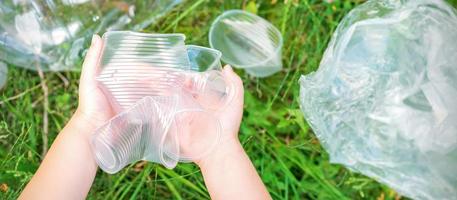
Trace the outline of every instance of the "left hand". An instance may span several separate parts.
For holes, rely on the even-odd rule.
[[[98,84],[96,80],[96,76],[99,71],[99,60],[102,52],[103,42],[99,35],[94,35],[92,39],[92,43],[90,48],[85,58],[81,73],[79,89],[79,104],[75,116],[79,121],[87,125],[90,125],[94,129],[99,127],[107,121],[114,116],[114,112],[108,100],[102,90],[98,86]]]

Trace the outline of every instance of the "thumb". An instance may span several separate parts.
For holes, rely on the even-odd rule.
[[[80,83],[81,85],[90,84],[95,78],[96,74],[98,70],[98,64],[101,53],[102,47],[103,46],[101,38],[96,33],[94,36],[93,34],[91,45],[85,58],[82,68]]]
[[[223,73],[227,81],[231,86],[231,90],[230,92],[232,96],[232,99],[230,104],[241,109],[242,110],[243,109],[244,97],[244,90],[243,83],[240,77],[235,73],[230,65],[226,65],[223,70]]]

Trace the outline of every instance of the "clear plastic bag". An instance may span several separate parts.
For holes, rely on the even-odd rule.
[[[17,66],[35,70],[39,68],[52,71],[73,70],[78,68],[86,48],[93,34],[110,30],[120,30],[127,27],[131,30],[140,30],[152,24],[182,0],[155,0],[135,1],[131,0],[117,1],[61,0],[63,1],[49,0],[45,1],[31,0],[24,1],[20,0],[6,0],[0,2],[0,59]]]
[[[324,55],[318,71],[301,77],[300,105],[305,117],[330,156],[332,162],[339,163],[385,183],[402,194],[417,199],[455,199],[457,195],[457,62],[457,20],[456,11],[445,2],[436,0],[381,0],[367,2],[351,11],[339,25]]]

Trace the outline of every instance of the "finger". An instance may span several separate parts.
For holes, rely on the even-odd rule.
[[[223,70],[223,73],[225,77],[226,77],[229,84],[231,84],[233,88],[231,92],[233,92],[233,101],[232,99],[233,104],[231,105],[243,105],[244,97],[244,90],[243,83],[240,77],[235,73],[230,65],[226,65]]]
[[[102,43],[100,36],[99,36],[95,34],[92,39],[92,42],[90,48],[87,53],[83,64],[81,76],[81,84],[84,84],[96,79],[95,78],[98,68],[98,62],[100,57],[103,44]]]

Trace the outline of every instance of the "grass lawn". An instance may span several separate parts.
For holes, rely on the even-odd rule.
[[[299,77],[317,69],[322,55],[333,32],[341,19],[355,6],[364,1],[334,1],[330,3],[320,0],[269,0],[252,2],[239,0],[192,1],[188,0],[174,9],[171,13],[162,18],[158,24],[147,28],[145,32],[176,33],[185,33],[187,37],[186,43],[208,46],[208,32],[212,21],[226,9],[248,9],[269,20],[282,32],[284,39],[283,56],[284,70],[268,78],[261,79],[250,77],[242,70],[235,70],[243,78],[245,90],[245,111],[239,137],[274,199],[396,199],[401,198],[392,189],[360,174],[351,172],[342,166],[329,163],[329,157],[303,118],[298,104],[299,88],[298,81]],[[77,105],[77,93],[79,72],[46,73],[45,77],[49,92],[49,135],[43,137],[43,92],[40,86],[40,78],[36,72],[10,67],[7,86],[0,93],[0,199],[15,199],[40,165],[44,137],[48,139],[50,144],[71,116]],[[113,176],[100,171],[88,196],[89,199],[208,199],[209,197],[199,170],[194,164],[180,164],[173,170],[169,170],[157,164],[141,162],[131,165]],[[457,7],[457,0],[452,0],[452,4]]]

